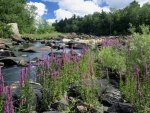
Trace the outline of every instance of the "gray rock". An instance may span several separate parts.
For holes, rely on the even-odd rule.
[[[23,58],[21,57],[5,57],[7,58],[2,58],[1,57],[0,62],[4,63],[4,66],[7,67],[15,65],[22,66],[23,66],[27,65]]]
[[[30,47],[22,50],[23,52],[36,53],[37,52],[37,48],[33,47]]]
[[[35,95],[33,99],[34,103],[33,106],[36,108],[34,109],[38,109],[40,106],[40,104],[39,104],[42,98],[42,86],[38,83],[30,81],[30,85],[33,90],[34,95]],[[12,89],[13,100],[15,108],[16,107],[20,107],[18,106],[20,102],[19,103],[19,99],[18,101],[20,95],[21,89],[19,85],[19,82],[16,82],[11,85]]]
[[[134,109],[133,105],[132,105],[128,103],[116,103],[114,104],[109,108],[107,112],[110,113],[134,113]]]
[[[99,108],[96,107],[90,104],[88,104],[80,100],[78,100],[75,104],[75,106],[71,109],[74,111],[76,112],[74,113],[103,113],[103,109]]]
[[[12,52],[8,50],[5,50],[1,49],[0,52],[0,58],[9,57],[15,57],[15,54]]]
[[[11,23],[7,24],[10,25],[11,29],[12,33],[13,31],[12,39],[15,41],[20,42],[24,42],[24,40],[22,39],[20,34],[19,31],[17,23]]]
[[[102,99],[102,103],[104,106],[108,106],[109,107],[115,103],[122,102],[123,100],[121,96],[121,94],[119,90],[110,85],[103,94]]]
[[[62,111],[63,110],[67,109],[68,105],[66,102],[62,101],[57,101],[59,102],[56,102],[52,104],[51,105],[51,109],[56,110]]]

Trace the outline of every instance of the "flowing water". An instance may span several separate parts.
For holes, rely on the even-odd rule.
[[[9,67],[5,67],[2,69],[2,73],[4,77],[5,85],[11,84],[19,80],[19,77],[20,71],[22,67],[20,67],[16,65]],[[51,52],[49,51],[38,51],[34,53],[24,52],[15,51],[15,55],[17,56],[21,56],[23,57],[25,61],[29,61],[31,59],[38,57],[38,58],[42,58],[43,54],[45,56],[49,56],[47,55]],[[41,42],[34,42],[36,43],[32,43],[31,45],[26,44],[28,45],[24,45],[25,48],[28,48],[30,46],[37,48],[40,48],[45,46],[46,45],[39,43]],[[32,72],[31,72],[32,74],[31,79],[35,79],[36,73],[36,66],[32,66]],[[52,49],[53,52],[57,51],[58,52],[63,52],[62,48],[61,50]],[[71,50],[66,48],[65,51],[66,53],[70,51]],[[80,53],[80,50],[74,50],[75,52]]]

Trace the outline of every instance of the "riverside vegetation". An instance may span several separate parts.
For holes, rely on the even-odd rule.
[[[120,45],[113,41],[104,42],[104,46],[105,45],[100,52],[100,56],[102,65],[105,67],[110,68],[120,74],[120,85],[119,87],[121,91],[124,98],[131,103],[133,103],[136,107],[136,108],[135,112],[142,113],[146,113],[150,112],[150,106],[149,102],[150,97],[149,92],[150,83],[149,79],[150,75],[149,76],[150,63],[149,54],[150,49],[149,45],[150,41],[150,34],[149,27],[146,27],[140,26],[141,30],[143,34],[138,33],[134,33],[133,36],[134,38],[130,40],[128,40],[128,44],[124,47],[121,47]],[[109,44],[110,45],[114,45],[116,46],[111,46],[106,45],[108,44],[107,42],[109,42]]]
[[[97,48],[93,50],[89,48],[83,48],[80,56],[75,55],[73,48],[68,54],[64,51],[61,58],[57,57],[52,53],[50,57],[44,57],[38,61],[37,68],[36,82],[40,83],[42,85],[43,89],[41,105],[37,111],[42,112],[50,109],[50,107],[56,102],[62,99],[67,100],[70,102],[68,107],[64,109],[58,108],[60,111],[71,112],[76,112],[74,106],[80,99],[85,102],[91,107],[87,110],[91,113],[93,108],[100,109],[101,105],[101,98],[100,88],[96,81],[101,78],[105,74],[102,72],[106,72],[110,70],[117,73],[119,77],[119,88],[121,92],[124,99],[135,106],[135,113],[150,113],[150,91],[149,93],[150,81],[149,69],[150,64],[149,53],[150,49],[149,45],[150,41],[150,34],[149,27],[145,27],[141,26],[142,34],[133,32],[133,38],[127,40],[127,44],[123,45],[116,40],[112,39],[106,39],[101,42],[102,47],[99,49]],[[0,89],[0,111],[6,113],[30,113],[34,109],[33,104],[33,92],[29,84],[29,78],[31,70],[32,64],[29,62],[29,66],[21,70],[20,75],[20,81],[19,81],[21,89],[19,104],[18,108],[13,106],[11,86],[4,87],[4,82],[2,73],[0,76],[0,82],[1,80]],[[69,95],[68,89],[75,86],[79,87],[80,94],[76,96],[72,101]],[[97,68],[97,64],[100,64],[100,68]],[[109,76],[106,77],[109,79]],[[5,99],[2,98],[5,97]]]

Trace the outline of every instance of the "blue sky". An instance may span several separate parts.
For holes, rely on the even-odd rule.
[[[36,14],[37,12],[37,17],[35,18],[41,17],[46,19],[51,22],[53,22],[55,20],[60,20],[65,18],[69,18],[73,16],[71,15],[75,15],[74,14],[82,17],[89,14],[93,14],[95,12],[101,12],[102,10],[106,12],[109,12],[110,10],[110,8],[122,9],[123,8],[130,4],[133,0],[28,0],[28,4],[31,5],[35,5],[37,7]],[[142,5],[147,2],[149,2],[150,4],[150,0],[136,0],[138,1],[140,5]]]
[[[49,2],[47,1],[45,2],[41,0],[28,0],[28,2],[36,2],[45,4],[47,9],[47,14],[44,14],[43,17],[44,18],[46,19],[55,18],[54,11],[58,9],[59,7],[57,3],[55,2]]]

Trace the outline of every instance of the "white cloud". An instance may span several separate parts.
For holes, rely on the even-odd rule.
[[[56,19],[58,20],[66,18],[71,18],[73,14],[78,15],[76,16],[80,16],[82,17],[89,14],[93,14],[95,12],[101,12],[103,10],[107,12],[109,12],[110,11],[108,7],[101,8],[100,6],[93,1],[89,0],[91,1],[77,0],[59,0],[58,4],[59,6],[59,10],[58,8],[55,12]]]
[[[139,2],[140,6],[141,6],[146,3],[150,3],[150,0],[136,0]]]
[[[31,6],[29,5],[33,5],[38,8],[36,9],[35,13],[37,14],[38,17],[44,16],[42,15],[47,14],[47,12],[46,5],[40,2],[29,2],[28,5]]]
[[[55,23],[56,19],[47,19],[48,24],[51,25],[54,23]]]
[[[101,12],[102,10],[106,12],[109,12],[110,11],[110,7],[112,8],[121,9],[125,7],[130,4],[130,3],[134,1],[135,0],[44,0],[42,1],[56,2],[58,3],[59,9],[58,9],[54,11],[55,15],[55,19],[58,20],[64,19],[67,18],[71,18],[75,13],[75,15],[83,17],[84,16],[89,14],[93,14],[95,12]],[[141,6],[145,3],[149,2],[150,4],[150,0],[137,0]],[[105,2],[105,3],[109,5],[107,6],[100,7],[100,4],[103,4]]]
[[[66,10],[62,9],[59,9],[54,12],[56,17],[56,20],[59,20],[67,18],[71,18],[73,15],[74,14]]]
[[[130,4],[130,3],[134,1],[135,0],[93,0],[95,3],[100,4],[103,2],[105,2],[109,5],[107,6],[118,9],[121,9],[125,7]],[[136,0],[141,6],[146,3],[149,2],[150,4],[150,0]]]

